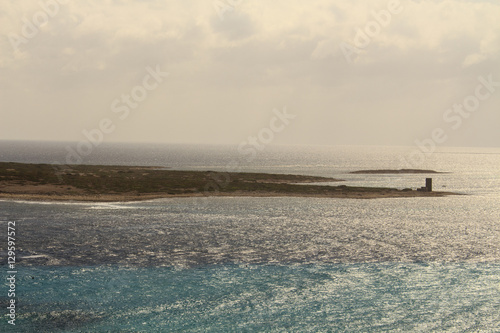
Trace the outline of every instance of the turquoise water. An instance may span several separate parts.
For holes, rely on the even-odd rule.
[[[498,332],[500,328],[500,264],[430,263],[397,263],[367,264],[298,265],[218,265],[186,269],[164,268],[130,268],[111,266],[87,267],[24,267],[20,273],[20,315],[17,326],[20,332],[252,332],[398,332]],[[0,327],[4,332],[9,328],[3,321]]]
[[[441,148],[427,157],[422,168],[451,172],[433,175],[435,188],[464,194],[440,198],[403,198],[368,200],[313,198],[247,198],[243,197],[179,198],[127,203],[65,203],[0,201],[0,228],[7,230],[7,221],[16,221],[16,253],[18,274],[16,283],[17,319],[15,328],[7,323],[6,310],[2,313],[0,332],[500,332],[500,149]],[[87,164],[130,164],[221,171],[230,160],[240,161],[242,170],[327,176],[346,180],[345,184],[357,186],[421,187],[425,175],[352,175],[349,171],[378,168],[400,168],[398,161],[415,148],[408,147],[269,147],[248,164],[229,147],[153,146],[131,146],[109,145],[89,156]],[[64,145],[26,145],[0,142],[0,161],[47,163],[64,158]],[[1,273],[6,276],[6,241],[0,241]],[[5,281],[0,299],[6,309],[8,285]]]

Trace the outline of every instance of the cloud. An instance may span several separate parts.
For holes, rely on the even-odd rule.
[[[222,34],[230,40],[237,40],[247,38],[251,36],[256,32],[256,28],[247,13],[238,12],[231,15],[227,14],[223,20],[218,17],[212,17],[211,26],[214,32]]]
[[[218,134],[220,141],[234,142],[240,133],[255,132],[249,127],[255,113],[264,118],[268,109],[285,105],[308,117],[307,126],[297,123],[290,142],[308,142],[315,127],[324,128],[324,119],[333,120],[332,131],[346,132],[346,142],[354,138],[345,127],[354,125],[357,118],[372,119],[379,124],[408,120],[408,124],[420,126],[414,131],[425,132],[427,119],[437,119],[444,108],[454,101],[460,101],[479,75],[494,74],[500,76],[500,31],[498,23],[500,4],[490,1],[443,0],[439,1],[401,1],[402,12],[391,15],[390,22],[384,25],[379,22],[390,1],[290,0],[261,1],[243,0],[221,19],[210,0],[179,1],[139,0],[69,2],[60,5],[57,13],[38,28],[39,32],[16,49],[10,44],[9,35],[23,36],[23,27],[47,4],[57,0],[0,2],[0,96],[3,113],[17,111],[22,116],[10,115],[13,123],[24,121],[24,135],[34,138],[79,139],[82,123],[94,123],[109,111],[109,102],[135,85],[143,77],[146,66],[160,66],[172,74],[160,91],[149,97],[140,118],[118,130],[112,139],[132,141],[146,137],[160,141],[207,141],[197,135],[213,119],[227,118],[231,125]],[[39,129],[40,116],[29,116],[34,105],[49,118],[65,119],[69,108],[77,121],[67,120],[68,128],[60,137],[57,130],[48,124],[45,130]],[[356,46],[356,34],[368,28],[378,22],[380,28],[362,48]],[[197,123],[191,127],[161,134],[161,124],[171,121],[181,124]],[[348,63],[340,46],[343,42],[358,47],[354,63]],[[18,137],[10,124],[3,122],[0,126],[1,138]],[[367,137],[377,137],[377,130],[359,125]],[[338,138],[324,131],[325,144]],[[228,116],[228,109],[238,111],[239,117]],[[394,140],[405,133],[397,130]],[[26,101],[35,95],[37,103]]]

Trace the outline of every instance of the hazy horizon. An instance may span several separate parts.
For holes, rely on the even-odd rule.
[[[103,144],[144,145],[172,145],[211,146],[232,146],[237,147],[241,142],[224,143],[184,142],[176,142],[132,141],[115,141],[107,140],[103,142]],[[343,146],[348,147],[350,146],[355,147],[392,147],[409,148],[417,150],[418,146],[414,144],[403,145],[393,144],[330,144],[286,143],[272,143],[265,146],[268,147],[274,147],[287,146],[292,147],[296,146],[327,147]],[[81,140],[59,140],[61,141],[46,139],[39,140],[27,139],[0,139],[0,142],[20,143],[24,142],[29,143],[38,143],[42,144],[46,143],[63,144],[68,144],[71,146],[76,146],[79,142],[86,141],[83,137]],[[465,146],[460,146],[441,144],[443,145],[437,145],[436,149],[443,148],[482,148],[491,149],[500,148],[500,146],[483,146],[475,145]]]
[[[75,3],[64,0],[45,0],[31,3],[7,2],[0,3],[0,117],[0,140],[145,143],[214,144],[238,145],[252,137],[264,144],[295,145],[353,145],[410,146],[431,140],[439,147],[499,147],[500,101],[500,3],[485,0],[467,1],[358,1],[354,3],[328,0],[259,2],[255,0],[177,1],[111,1]]]

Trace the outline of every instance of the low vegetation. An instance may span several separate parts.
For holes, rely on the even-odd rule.
[[[444,192],[423,193],[406,189],[405,191],[388,188],[381,188],[341,186],[328,186],[299,183],[334,182],[340,180],[331,178],[295,175],[255,173],[223,173],[208,171],[190,171],[168,170],[155,167],[76,165],[64,169],[45,164],[27,164],[2,162],[0,166],[0,197],[7,198],[108,201],[133,200],[173,196],[230,195],[265,196],[310,196],[333,197],[366,198],[412,196],[441,196]]]

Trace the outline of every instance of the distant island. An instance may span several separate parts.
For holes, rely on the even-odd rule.
[[[88,201],[101,202],[145,200],[158,198],[175,197],[230,196],[255,196],[264,197],[283,196],[306,197],[346,198],[365,199],[405,197],[439,197],[455,193],[447,192],[422,192],[409,189],[400,190],[391,188],[357,187],[343,185],[335,186],[314,185],[310,183],[338,182],[342,180],[332,178],[300,175],[256,173],[230,173],[207,171],[195,171],[165,170],[159,167],[90,165],[55,166],[47,164],[29,164],[0,162],[0,199],[26,200],[73,201]]]
[[[411,169],[402,169],[396,170],[383,169],[379,170],[364,170],[349,172],[352,174],[439,174],[448,173],[446,172],[438,172],[433,170]]]

